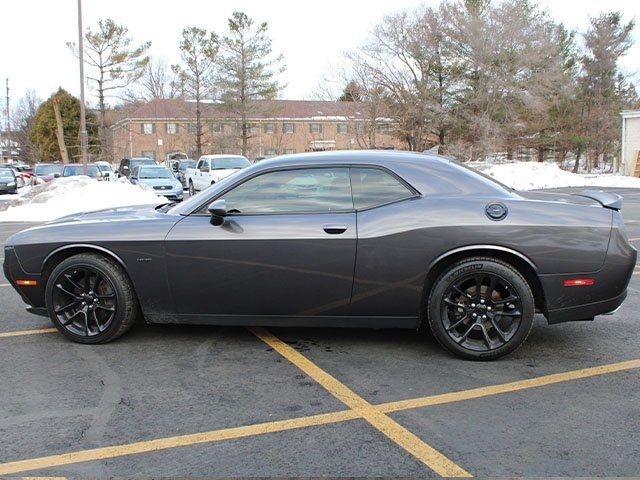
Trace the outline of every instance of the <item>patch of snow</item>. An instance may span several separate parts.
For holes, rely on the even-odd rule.
[[[559,168],[556,163],[548,162],[516,162],[500,164],[493,164],[489,162],[468,162],[467,165],[472,167],[508,186],[518,190],[530,190],[569,187],[606,187],[629,188],[640,188],[640,178],[614,174],[597,173],[585,174],[576,174]]]
[[[112,182],[99,182],[86,176],[74,176],[76,177],[60,178],[48,184],[35,186],[6,202],[0,203],[0,222],[15,221],[33,222],[48,221],[64,216],[79,213],[131,205],[156,204],[165,203],[165,199],[130,183]]]

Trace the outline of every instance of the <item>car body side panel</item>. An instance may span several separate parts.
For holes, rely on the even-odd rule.
[[[462,247],[477,245],[491,245],[519,252],[532,263],[540,274],[560,274],[598,271],[603,265],[610,235],[612,211],[598,206],[565,204],[519,199],[501,200],[510,212],[504,220],[496,222],[485,216],[485,208],[490,200],[483,197],[425,197],[358,212],[358,246],[352,302],[352,313],[356,315],[370,315],[376,312],[381,315],[415,315],[419,312],[423,289],[428,269],[435,259]]]
[[[99,213],[82,216],[85,220],[77,222],[60,222],[30,229],[15,235],[12,240],[15,244],[13,248],[19,262],[20,269],[26,274],[39,277],[46,259],[55,252],[70,248],[90,249],[95,246],[100,250],[112,253],[114,257],[120,259],[132,281],[144,312],[166,312],[172,309],[170,293],[166,274],[164,244],[164,239],[167,233],[180,218],[156,213],[153,209],[148,207],[135,209],[136,213],[127,210],[126,218],[117,219],[117,212],[113,221],[100,220],[101,215],[115,215],[111,213]],[[29,242],[23,245],[20,240],[23,235],[29,237]],[[42,306],[44,300],[40,300],[35,306]]]

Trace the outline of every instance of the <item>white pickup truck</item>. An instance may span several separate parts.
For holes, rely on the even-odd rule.
[[[243,156],[237,155],[205,155],[200,157],[195,168],[187,168],[185,175],[186,183],[189,190],[189,194],[193,195],[197,192],[202,190],[224,178],[250,165],[248,159]]]

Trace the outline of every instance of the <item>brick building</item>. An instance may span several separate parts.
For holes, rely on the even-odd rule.
[[[249,159],[310,151],[356,149],[366,148],[395,149],[403,148],[403,144],[393,133],[393,124],[389,118],[371,118],[366,104],[355,102],[309,101],[288,100],[264,100],[257,105],[256,113],[250,120]],[[172,152],[184,152],[190,157],[195,156],[195,102],[176,99],[155,99],[150,102],[124,107],[117,113],[118,117],[111,127],[111,149],[114,163],[124,157],[137,156],[147,156],[163,162]],[[203,154],[232,153],[241,154],[241,137],[238,118],[228,114],[219,103],[206,103],[202,106],[203,128]]]

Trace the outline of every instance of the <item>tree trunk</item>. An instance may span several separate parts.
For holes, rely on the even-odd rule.
[[[202,130],[201,119],[200,100],[199,95],[196,99],[196,133],[195,131],[196,139],[196,158],[199,159],[202,154]]]
[[[578,173],[580,157],[582,153],[582,147],[578,147],[575,153],[575,162],[572,171],[574,173]]]
[[[57,96],[54,96],[53,101],[53,105],[57,128],[56,129],[56,134],[59,146],[62,162],[65,164],[69,163],[69,158],[67,149],[64,138],[64,131],[63,126],[62,119],[59,107],[59,100]]]
[[[544,161],[545,153],[545,147],[541,146],[540,145],[537,149],[537,161],[541,163]]]

